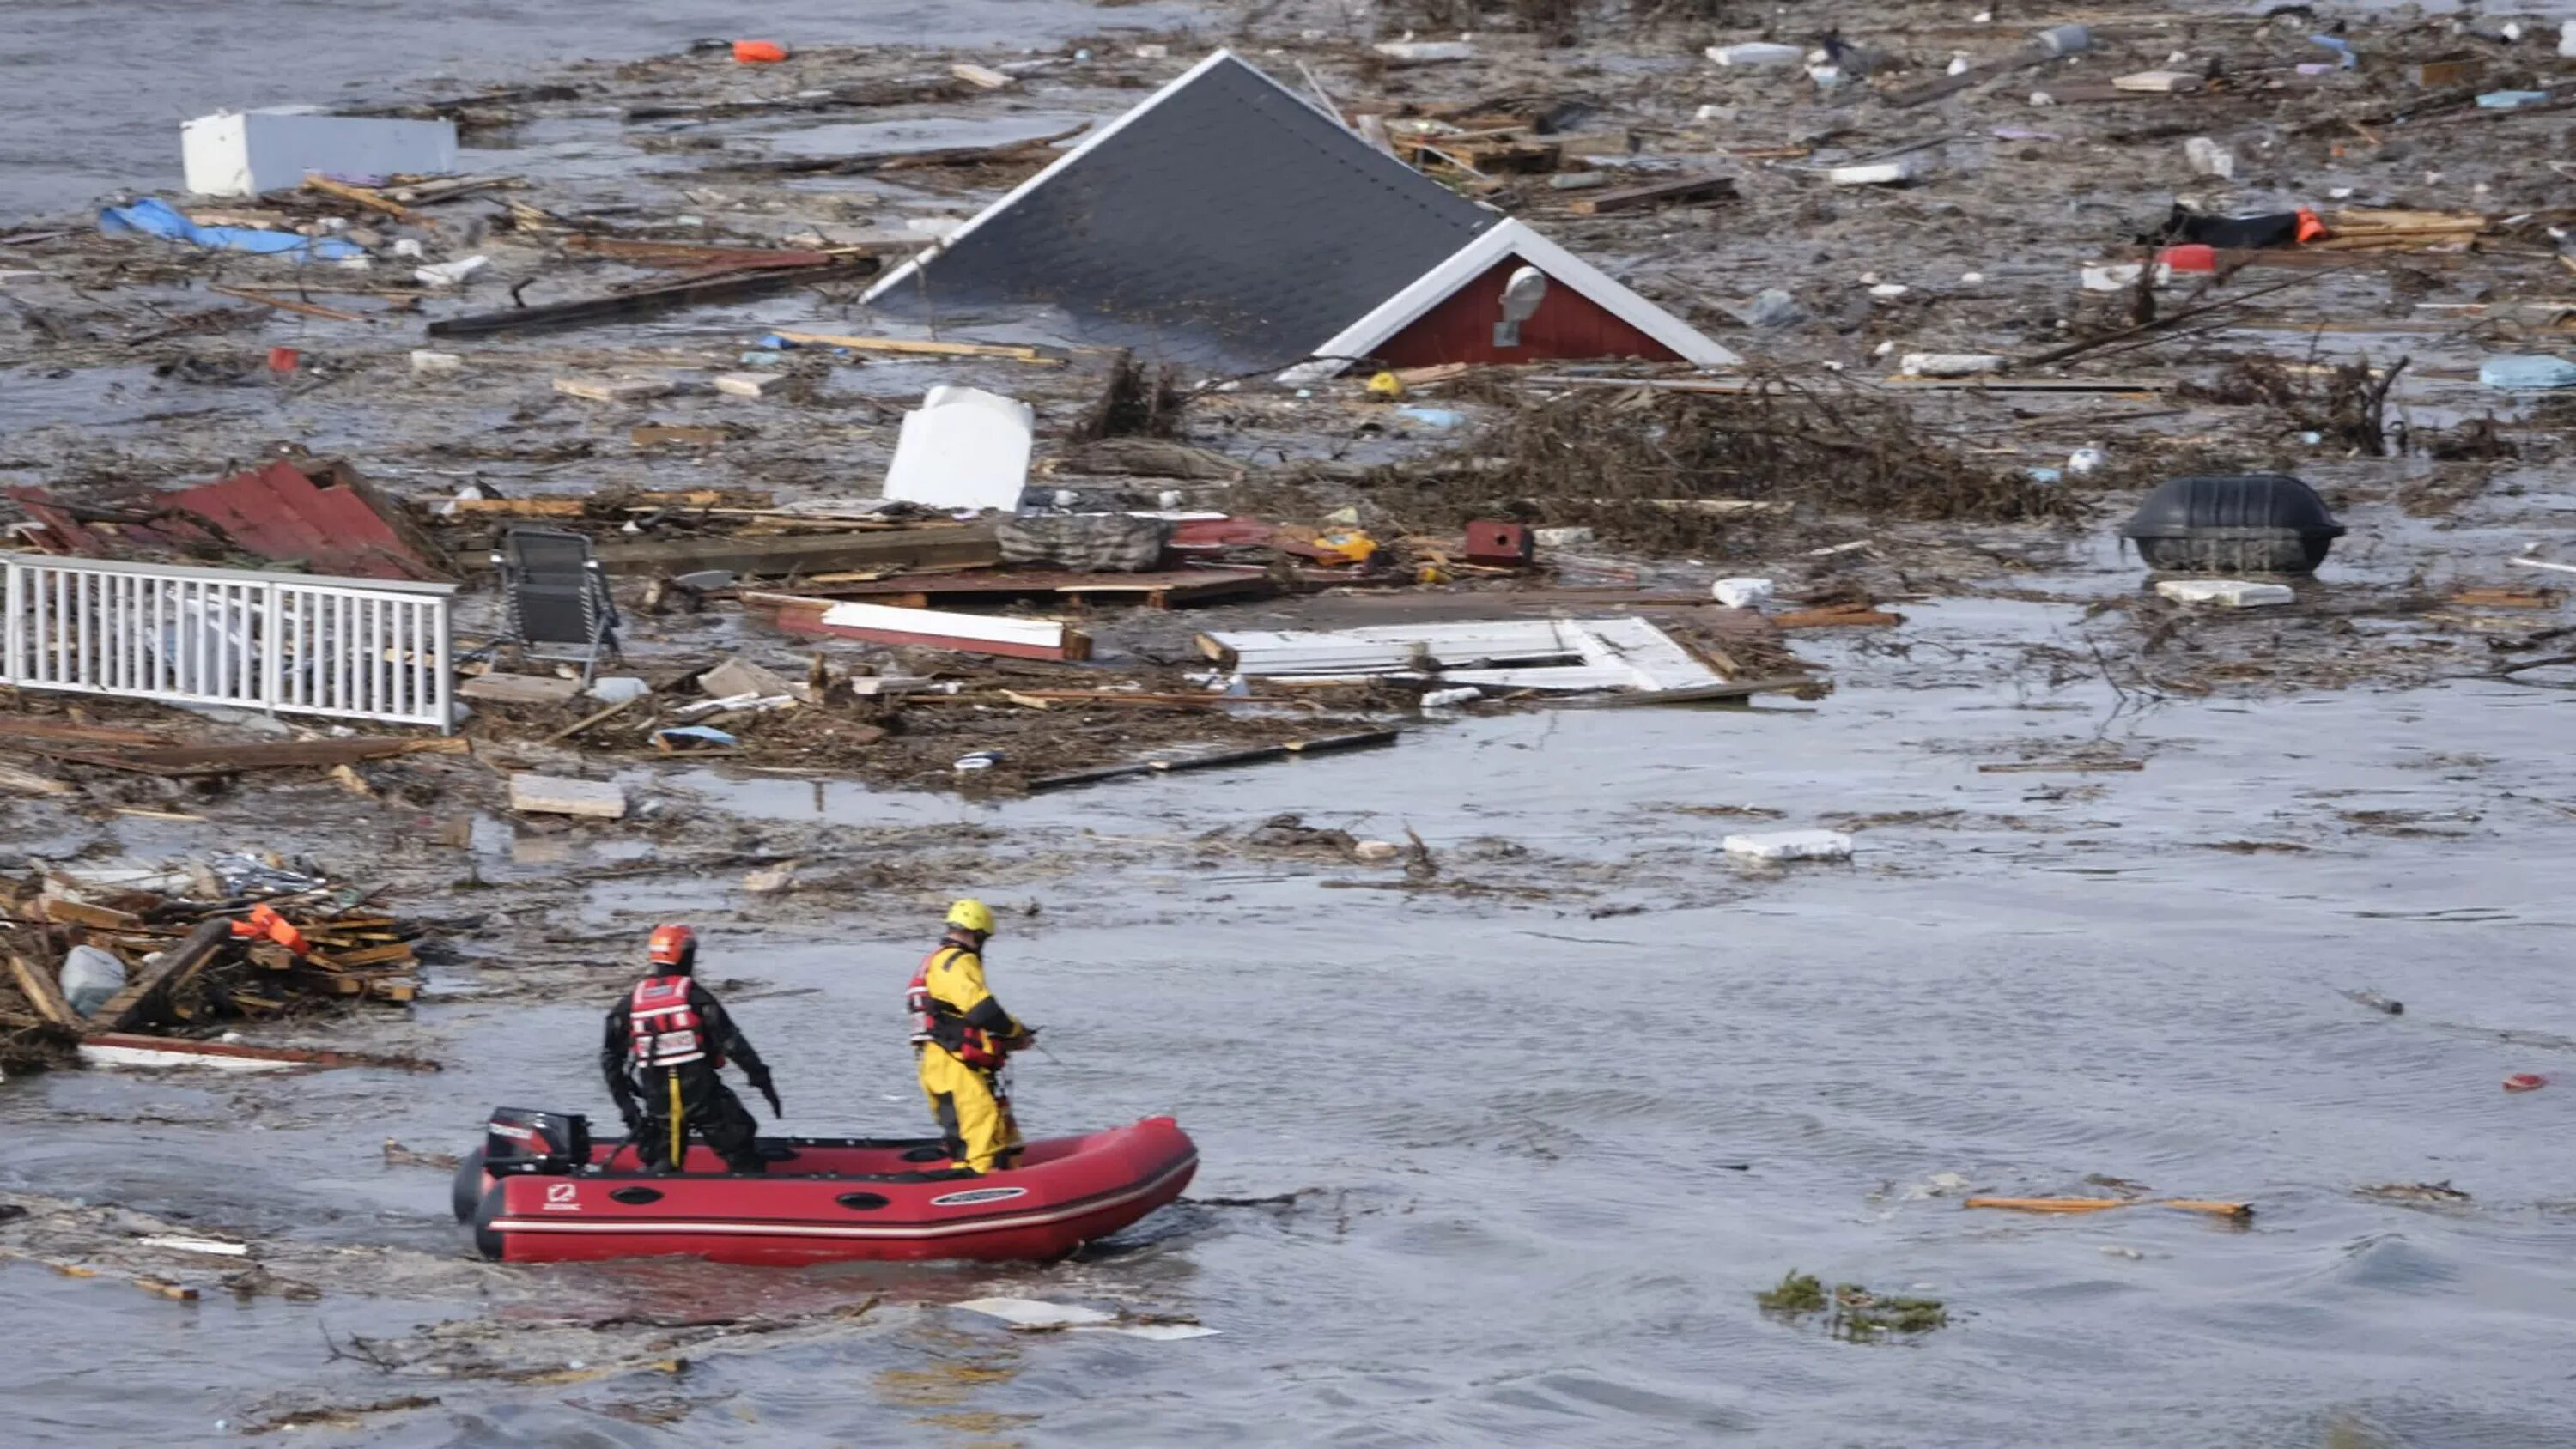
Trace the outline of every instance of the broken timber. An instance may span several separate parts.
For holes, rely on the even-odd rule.
[[[83,1024],[61,993],[57,982],[41,968],[14,953],[7,955],[7,964],[21,991],[41,1016],[54,1025],[70,1031],[79,1031]]]
[[[1578,198],[1568,204],[1568,210],[1579,215],[1607,214],[1662,204],[1732,199],[1736,194],[1736,183],[1731,177],[1719,175],[1699,175],[1616,189]]]
[[[121,1031],[139,1024],[166,995],[202,970],[232,937],[231,921],[217,916],[202,922],[176,945],[165,949],[156,961],[141,970],[128,985],[87,1017],[87,1025],[95,1030]]]
[[[478,336],[585,326],[600,322],[633,320],[685,307],[750,300],[823,279],[827,274],[871,275],[878,266],[872,258],[832,259],[830,266],[774,266],[721,274],[577,300],[508,309],[434,321],[428,327],[429,336]]]
[[[989,525],[954,527],[861,530],[805,535],[754,534],[668,539],[608,539],[597,546],[597,556],[606,573],[675,575],[712,570],[776,577],[821,572],[881,569],[977,568],[1000,562],[999,546]],[[463,562],[471,569],[489,569],[488,554],[469,554]]]
[[[1401,732],[1396,728],[1385,728],[1277,744],[1090,769],[1037,778],[1029,781],[1026,788],[1033,792],[1073,787],[1115,779],[1251,763],[1395,743]]]
[[[76,1048],[84,1064],[109,1068],[169,1068],[192,1067],[243,1072],[368,1066],[417,1071],[440,1071],[439,1063],[417,1058],[286,1047],[267,1047],[218,1041],[204,1041],[107,1032],[86,1035]]]

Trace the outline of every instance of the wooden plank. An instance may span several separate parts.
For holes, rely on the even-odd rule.
[[[1825,608],[1784,612],[1771,618],[1773,626],[1782,630],[1792,630],[1837,627],[1890,627],[1903,623],[1903,615],[1868,608],[1850,609]]]
[[[872,274],[878,268],[872,258],[863,263],[842,263],[833,267],[766,268],[699,278],[589,298],[441,319],[428,324],[428,335],[444,337],[478,336],[580,327],[611,321],[632,321],[683,308],[756,299],[820,280],[825,273],[846,272],[852,276]]]
[[[339,970],[380,965],[391,962],[413,963],[415,959],[412,947],[407,943],[395,943],[343,951],[315,952],[313,958]]]
[[[1400,737],[1400,729],[1384,728],[1198,755],[1129,763],[1048,776],[1028,781],[1026,789],[1037,792],[1150,774],[1181,772],[1391,744]]]
[[[810,583],[799,586],[804,596],[820,598],[879,598],[904,595],[1119,594],[1159,595],[1174,603],[1266,590],[1271,582],[1265,569],[1179,570],[1128,574],[1031,571],[952,571],[908,573],[830,584]]]
[[[566,239],[564,245],[569,250],[656,266],[690,266],[726,269],[830,266],[837,260],[832,252],[820,250],[741,247],[619,238],[581,233]]]
[[[39,913],[48,921],[65,924],[76,924],[98,930],[121,931],[140,927],[143,923],[141,917],[127,912],[56,898],[48,898],[39,902]]]
[[[7,964],[22,993],[42,1017],[59,1027],[78,1032],[83,1024],[62,994],[57,981],[41,968],[14,953],[7,955]]]
[[[559,705],[568,703],[583,689],[580,680],[562,677],[488,673],[462,681],[455,690],[458,696],[469,700],[524,705]]]
[[[158,959],[138,972],[126,988],[89,1015],[85,1024],[91,1031],[124,1031],[142,1023],[154,1007],[165,1000],[168,993],[183,985],[207,965],[232,938],[230,920],[218,917],[203,921],[176,945],[164,948]]]
[[[178,746],[67,756],[84,763],[106,764],[155,774],[182,776],[226,773],[242,770],[343,765],[418,753],[454,754],[470,752],[470,742],[461,736],[424,738],[390,737],[331,738],[241,745]]]
[[[304,188],[322,193],[395,218],[406,223],[434,228],[438,225],[437,220],[412,210],[372,189],[336,181],[320,174],[306,174],[303,183]]]
[[[166,743],[165,736],[151,731],[93,725],[49,718],[0,715],[0,735],[98,745],[153,745]]]
[[[511,808],[524,813],[561,814],[583,818],[622,819],[629,808],[623,790],[612,782],[579,780],[520,772],[510,777]]]
[[[799,535],[743,535],[672,539],[610,539],[598,544],[597,553],[604,570],[612,574],[678,574],[710,570],[777,577],[817,572],[879,568],[985,567],[999,562],[999,547],[989,524]],[[487,552],[470,550],[460,562],[473,569],[489,568]]]
[[[1070,361],[1070,354],[1060,349],[1031,346],[949,342],[846,335],[782,330],[771,334],[791,343],[877,352],[941,356],[997,358],[1041,365],[1060,365]]]
[[[1600,192],[1579,197],[1568,204],[1568,210],[1579,215],[1607,214],[1667,203],[1730,199],[1736,195],[1736,184],[1731,176],[1704,174]]]
[[[76,788],[64,781],[6,764],[0,764],[0,790],[18,794],[51,797],[60,797],[77,793]]]

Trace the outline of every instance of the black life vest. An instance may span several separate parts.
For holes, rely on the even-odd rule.
[[[724,1062],[691,998],[692,978],[685,976],[660,976],[644,979],[634,989],[629,1000],[630,1054],[636,1067],[674,1067],[703,1059],[720,1068]]]
[[[1005,1064],[1006,1054],[986,1031],[968,1024],[963,1015],[930,993],[926,975],[947,954],[966,950],[952,943],[944,943],[926,956],[908,986],[906,1005],[915,1025],[910,1040],[917,1048],[926,1044],[938,1045],[971,1069],[994,1070]]]

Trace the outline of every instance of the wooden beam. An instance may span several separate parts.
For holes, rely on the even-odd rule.
[[[62,994],[56,981],[40,968],[14,953],[7,955],[7,964],[21,991],[42,1017],[54,1025],[76,1032],[84,1025]]]
[[[203,969],[232,938],[230,920],[218,916],[202,922],[176,945],[164,948],[158,960],[138,974],[124,989],[86,1018],[85,1027],[90,1031],[124,1031],[141,1024],[155,1005],[165,1001],[168,993],[181,986]]]
[[[830,571],[881,568],[987,567],[1000,562],[999,544],[989,524],[799,535],[747,535],[669,539],[610,539],[598,545],[597,554],[604,569],[611,574],[679,574],[709,569],[775,577]],[[480,555],[468,555],[469,566],[482,567]]]
[[[1668,203],[1731,199],[1736,195],[1736,185],[1732,177],[1709,174],[1681,178],[1616,189],[1579,197],[1568,204],[1568,210],[1579,215],[1607,214]]]
[[[985,344],[859,336],[780,330],[772,334],[790,343],[900,354],[997,358],[1042,365],[1060,365],[1069,361],[1070,354],[1062,350],[1022,345]]]
[[[750,300],[816,281],[828,274],[854,277],[872,274],[879,265],[872,259],[836,260],[834,266],[765,268],[692,279],[602,296],[441,319],[428,324],[430,336],[478,336],[579,327],[607,321],[632,321],[687,307]]]

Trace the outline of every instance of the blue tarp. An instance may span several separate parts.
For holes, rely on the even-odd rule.
[[[135,232],[188,242],[204,248],[270,254],[299,253],[322,261],[364,256],[364,249],[341,238],[312,238],[293,233],[236,227],[200,226],[160,200],[147,198],[126,207],[104,207],[99,215],[102,233]]]

